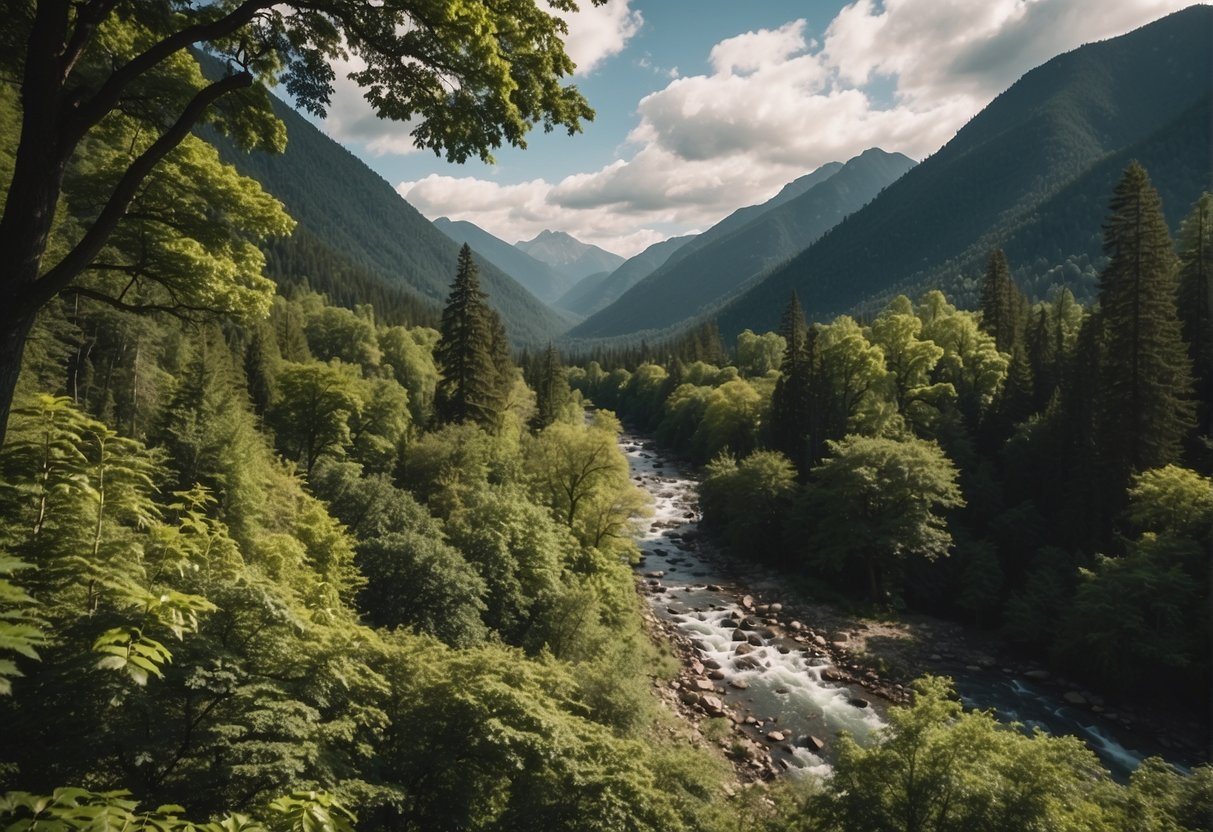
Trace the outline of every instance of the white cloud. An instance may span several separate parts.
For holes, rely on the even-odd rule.
[[[404,155],[417,152],[411,133],[413,126],[410,122],[398,122],[379,118],[364,97],[360,88],[348,75],[365,68],[365,62],[352,54],[347,60],[334,60],[332,66],[336,75],[331,103],[321,127],[330,137],[342,143],[355,143],[363,145],[369,153],[375,156],[392,155]]]
[[[717,43],[708,54],[712,74],[678,77],[638,102],[639,121],[628,137],[627,157],[554,184],[539,180],[512,187],[470,178],[432,177],[401,185],[400,191],[428,216],[459,215],[508,240],[532,236],[544,227],[557,228],[625,255],[658,232],[707,227],[737,207],[766,200],[787,182],[827,162],[843,161],[874,145],[920,159],[934,152],[995,96],[1031,68],[1080,44],[1121,34],[1184,6],[1187,0],[1043,0],[858,0],[840,11],[817,42],[809,38],[805,20],[795,20],[775,29],[750,31]],[[627,43],[618,24],[601,35],[602,42]]]
[[[575,74],[584,76],[590,73],[609,58],[621,52],[633,36],[639,32],[643,24],[641,11],[629,8],[630,0],[614,0],[601,6],[594,6],[587,0],[582,0],[578,13],[558,13],[568,24],[568,34],[564,39],[566,51],[577,66]]]
[[[554,186],[541,179],[515,184],[504,184],[474,177],[454,177],[432,174],[420,180],[400,183],[396,191],[431,220],[444,215],[455,220],[468,220],[507,242],[534,238],[541,230],[559,228],[586,242],[592,243],[626,257],[672,235],[672,230],[660,226],[669,212],[649,212],[645,218],[652,222],[649,226],[636,215],[600,208],[571,210],[550,199]]]

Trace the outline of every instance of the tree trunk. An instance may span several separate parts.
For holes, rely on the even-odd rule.
[[[24,347],[36,314],[31,311],[27,312],[4,310],[0,315],[0,447],[3,446],[12,401],[22,363]]]
[[[870,597],[873,604],[879,604],[881,599],[880,594],[879,577],[875,558],[870,554],[865,557],[865,564],[868,580]]]

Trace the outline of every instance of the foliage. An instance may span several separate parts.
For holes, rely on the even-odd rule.
[[[932,559],[949,554],[952,542],[944,517],[936,511],[965,505],[956,482],[957,470],[936,444],[916,439],[899,440],[853,436],[829,444],[830,457],[813,469],[807,509],[815,528],[808,545],[812,559],[839,568],[851,560],[862,560],[867,577],[871,601],[880,602],[886,573],[895,567],[897,560],[908,556]]]

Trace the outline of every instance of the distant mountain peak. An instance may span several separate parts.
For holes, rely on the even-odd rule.
[[[612,271],[624,262],[624,258],[597,246],[582,242],[566,232],[545,229],[532,239],[515,243],[515,247],[540,261],[548,264],[577,280],[602,271]]]

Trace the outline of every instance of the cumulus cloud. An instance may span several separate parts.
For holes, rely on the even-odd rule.
[[[456,213],[509,240],[532,235],[543,227],[559,228],[623,254],[659,229],[705,228],[740,206],[765,201],[787,182],[829,161],[844,161],[875,145],[919,159],[934,152],[995,96],[1031,68],[1082,43],[1118,35],[1184,6],[1187,0],[1027,0],[859,0],[843,8],[815,42],[802,19],[775,28],[746,32],[719,42],[709,52],[710,74],[678,77],[638,102],[638,120],[624,148],[625,158],[552,184],[539,179],[524,186],[501,186],[469,178],[434,177],[401,185],[401,192],[429,216]],[[487,184],[493,187],[491,204],[480,213],[468,207]]]
[[[564,40],[566,51],[577,66],[575,75],[588,75],[609,58],[623,51],[630,39],[639,32],[643,24],[641,11],[629,8],[630,0],[614,0],[602,6],[592,6],[588,0],[583,0],[577,13],[558,12],[568,25],[568,32]]]
[[[472,222],[507,242],[530,239],[545,229],[561,229],[583,241],[595,244],[626,257],[672,235],[673,231],[662,226],[672,214],[668,211],[649,212],[643,217],[609,210],[595,209],[570,211],[549,198],[555,186],[541,179],[514,184],[504,184],[474,177],[454,177],[432,174],[419,180],[399,183],[396,191],[431,220],[441,216]]]

